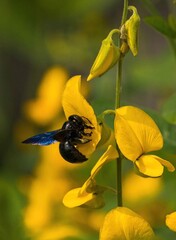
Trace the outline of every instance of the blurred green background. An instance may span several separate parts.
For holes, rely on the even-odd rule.
[[[74,220],[74,216],[78,213],[74,210],[66,209],[62,204],[62,198],[69,188],[81,186],[88,176],[93,163],[75,167],[66,165],[64,169],[64,178],[70,181],[68,189],[66,188],[57,200],[57,193],[59,187],[55,189],[56,198],[53,202],[49,200],[43,208],[49,207],[48,213],[51,217],[34,228],[26,224],[25,215],[26,210],[31,203],[32,185],[39,178],[36,168],[40,166],[42,157],[39,148],[22,146],[21,141],[33,134],[53,128],[56,124],[51,121],[44,125],[37,124],[26,116],[24,109],[25,103],[36,97],[37,90],[46,71],[51,68],[57,66],[66,70],[69,77],[81,74],[84,80],[88,74],[102,41],[107,35],[111,29],[119,27],[123,6],[123,0],[75,0],[71,1],[53,0],[49,1],[45,0],[26,1],[18,0],[1,0],[0,15],[0,122],[0,148],[1,152],[0,163],[0,240],[40,239],[44,240],[67,239],[98,239],[98,227],[95,222],[101,222],[101,217],[103,213],[115,206],[114,196],[107,197],[107,204],[102,210],[80,210],[79,214],[85,221]],[[176,6],[171,0],[137,1],[131,0],[128,4],[136,6],[141,17],[141,23],[139,37],[139,54],[134,58],[130,52],[125,58],[123,75],[122,96],[122,104],[135,105],[140,107],[151,113],[159,125],[165,139],[165,149],[159,153],[174,163],[176,156],[176,134],[175,121],[169,121],[167,117],[168,108],[172,105],[172,112],[175,107],[175,99],[166,105],[167,100],[176,92],[176,61],[172,45],[173,41],[145,22],[146,17],[157,14],[166,19],[170,13],[175,14]],[[147,197],[136,204],[128,203],[129,207],[138,212],[142,212],[162,239],[175,239],[176,235],[164,226],[164,215],[176,209],[175,173],[170,174],[166,172],[163,177],[162,190],[153,198]],[[114,108],[114,94],[116,67],[115,67],[99,79],[96,79],[89,83],[87,97],[98,115],[107,108]],[[111,177],[105,174],[100,177],[101,182],[107,178],[110,185],[115,185],[115,173],[112,166],[108,165]],[[35,222],[37,218],[44,210],[39,213],[34,209],[35,214],[31,216],[31,222]],[[45,201],[46,197],[38,191],[39,195],[39,204]],[[63,113],[58,111],[58,119],[62,119],[56,128],[60,126],[63,121]],[[124,175],[126,176],[131,167],[128,163],[124,167]],[[73,225],[78,232],[74,232],[68,227]],[[65,233],[71,231],[70,235],[61,235],[62,229]],[[172,120],[176,116],[174,111]],[[96,211],[100,215],[94,215]],[[48,159],[51,155],[46,155]],[[41,184],[41,188],[46,186]]]

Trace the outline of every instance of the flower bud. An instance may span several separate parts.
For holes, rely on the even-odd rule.
[[[127,37],[127,42],[130,49],[133,55],[136,56],[138,53],[138,32],[139,28],[140,18],[138,14],[137,10],[134,6],[130,6],[128,9],[133,11],[133,13],[131,17],[125,22],[125,26]]]
[[[113,40],[112,37],[113,33],[118,32],[117,28],[116,30],[112,30],[107,37],[107,38],[102,41],[102,44],[98,54],[90,71],[90,73],[87,79],[87,81],[92,80],[93,78],[101,76],[103,74],[111,68],[112,68],[115,63],[119,60],[120,56],[120,49],[115,45]]]

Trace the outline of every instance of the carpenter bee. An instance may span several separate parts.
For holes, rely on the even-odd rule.
[[[94,129],[93,125],[92,124],[87,118],[78,116],[79,115],[71,115],[68,119],[63,125],[61,129],[56,130],[39,134],[31,137],[23,141],[22,143],[29,144],[45,146],[53,143],[60,142],[59,148],[61,156],[67,161],[71,163],[80,163],[86,161],[87,159],[77,148],[78,143],[79,144],[84,144],[90,142],[91,140],[90,138],[92,134],[92,129]]]

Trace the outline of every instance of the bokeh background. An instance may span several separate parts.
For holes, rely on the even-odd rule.
[[[116,205],[116,196],[110,192],[105,195],[106,203],[105,207],[97,210],[91,209],[68,209],[62,205],[63,195],[72,188],[81,186],[88,177],[91,168],[99,157],[101,152],[95,153],[90,161],[78,166],[67,163],[60,157],[57,144],[47,147],[41,147],[27,146],[20,143],[25,139],[37,133],[60,128],[65,120],[61,104],[61,97],[65,82],[72,76],[81,74],[83,81],[83,92],[98,115],[107,108],[114,109],[114,93],[116,69],[115,67],[99,79],[92,80],[88,85],[85,81],[102,41],[107,35],[111,29],[119,27],[123,6],[123,0],[75,0],[71,1],[53,0],[49,1],[45,0],[26,1],[18,0],[1,0],[0,17],[0,154],[0,240],[24,240],[91,239],[98,239],[98,233],[105,213]],[[167,102],[176,91],[176,57],[171,40],[146,23],[145,18],[154,14],[161,15],[165,20],[170,13],[175,14],[176,6],[172,0],[138,1],[132,0],[128,3],[136,6],[141,17],[141,23],[139,37],[139,54],[134,58],[130,52],[125,58],[123,75],[122,96],[122,104],[128,104],[138,106],[149,112],[155,119],[162,131],[165,141],[165,148],[159,154],[169,160],[176,166],[176,135],[175,120],[168,121],[167,115],[164,111],[168,106]],[[165,215],[176,210],[176,193],[175,188],[176,182],[175,173],[165,172],[163,177],[158,179],[145,179],[135,176],[131,173],[132,167],[130,163],[124,163],[123,169],[124,175],[124,204],[142,215],[152,226],[161,239],[176,239],[176,233],[171,232],[165,225]],[[110,163],[102,172],[98,179],[100,183],[114,187],[116,181],[114,163]],[[172,110],[175,106],[171,100],[172,106]],[[111,118],[108,123],[112,125]]]

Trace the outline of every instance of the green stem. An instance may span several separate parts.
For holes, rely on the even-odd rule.
[[[128,8],[128,0],[124,0],[123,12],[121,22],[121,26],[124,24],[127,18]]]
[[[117,146],[118,151],[120,154],[118,155],[120,155],[116,162],[117,162],[117,204],[118,206],[122,206],[123,205],[122,196],[122,156]],[[122,72],[122,68],[123,58],[121,57],[117,65],[117,69],[116,86],[116,90],[115,105],[115,109],[119,108],[120,106],[120,100],[121,90]],[[123,14],[122,15],[121,26],[124,24],[127,18],[128,6],[128,0],[124,0]]]
[[[117,65],[117,69],[116,84],[116,90],[115,105],[115,109],[119,108],[120,106],[120,101],[121,89],[122,73],[122,63],[123,59],[121,57]]]
[[[119,159],[118,157],[116,163],[117,163],[116,167],[117,165],[117,204],[118,206],[122,206],[123,205],[122,196],[122,158],[121,154],[119,154]],[[115,109],[119,108],[120,106],[120,98],[121,88],[122,72],[122,59],[120,59],[120,61],[118,63],[117,71],[116,88],[116,96]],[[117,145],[117,149],[119,153],[120,153],[120,151],[118,147]]]

